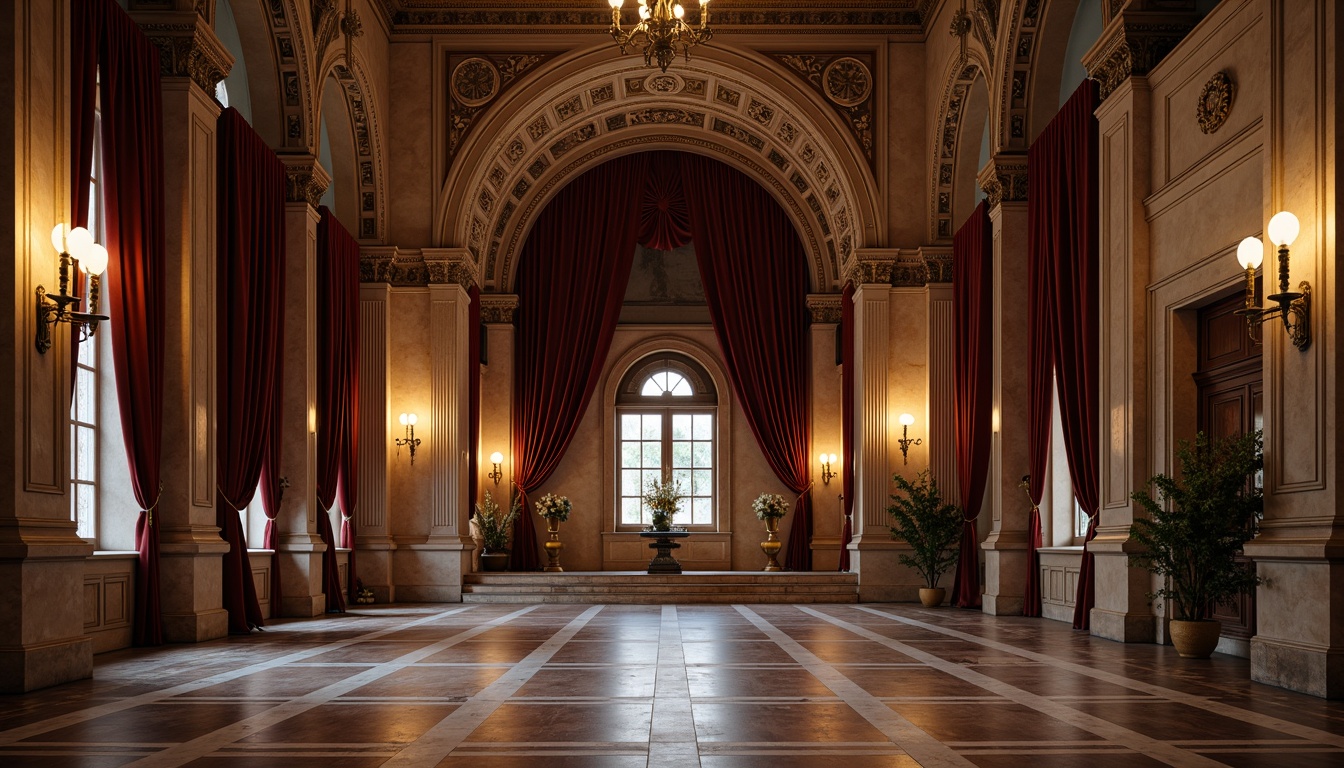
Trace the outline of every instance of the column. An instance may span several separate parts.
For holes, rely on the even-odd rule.
[[[222,555],[230,550],[216,526],[216,257],[216,123],[220,110],[213,98],[214,87],[232,65],[232,59],[206,21],[193,11],[134,14],[161,53],[164,121],[164,166],[174,171],[164,174],[167,306],[164,389],[161,518],[161,595],[165,641],[198,642],[228,635],[228,615],[223,606]]]
[[[936,479],[945,498],[959,503],[956,456],[956,436],[954,392],[955,358],[954,319],[952,303],[952,254],[950,248],[925,246],[921,251],[928,277],[925,289],[928,333],[927,389],[929,394],[926,437],[931,475]],[[983,533],[985,528],[981,523],[979,530]]]
[[[511,450],[511,430],[515,326],[514,322],[518,306],[518,296],[514,294],[481,294],[481,318],[486,330],[483,352],[485,360],[482,366],[480,391],[481,395],[479,449],[481,453],[479,465],[483,474],[479,482],[481,490],[490,490],[496,501],[504,508],[510,496],[513,461]],[[505,457],[500,469],[502,476],[497,483],[484,475],[494,469],[487,459],[496,450]]]
[[[846,491],[843,486],[841,410],[841,368],[837,363],[840,340],[837,334],[841,317],[841,294],[809,294],[807,302],[812,321],[810,328],[811,353],[812,445],[809,450],[810,473],[813,478],[813,535],[810,543],[813,555],[813,569],[817,571],[836,571],[839,563],[839,550],[843,516],[840,495]],[[822,452],[836,454],[838,459],[830,468],[835,477],[821,478],[822,468],[817,458]]]
[[[1137,506],[1129,499],[1132,491],[1146,488],[1151,469],[1149,429],[1158,417],[1149,407],[1148,302],[1150,239],[1143,198],[1151,191],[1151,91],[1145,74],[1190,31],[1197,19],[1192,3],[1167,3],[1157,11],[1152,0],[1134,0],[1108,20],[1106,30],[1082,60],[1092,78],[1098,81],[1103,102],[1096,112],[1099,122],[1100,289],[1101,317],[1098,432],[1099,446],[1099,514],[1096,538],[1087,547],[1094,555],[1095,603],[1089,619],[1091,634],[1125,642],[1152,642],[1157,636],[1157,620],[1147,595],[1153,588],[1148,570],[1130,566],[1128,556],[1136,547],[1128,536]]]
[[[989,532],[982,545],[985,555],[984,612],[993,615],[1021,615],[1027,566],[1026,549],[1030,508],[1029,499],[1018,486],[1022,476],[1028,473],[1028,353],[1027,250],[1026,155],[1002,153],[995,155],[979,175],[979,184],[988,196],[993,248],[993,383],[992,410],[993,428],[990,467],[987,483],[990,518],[988,522]]]
[[[469,334],[479,331],[469,326],[469,299],[467,288],[474,283],[477,267],[468,249],[423,249],[423,254],[428,283],[429,315],[429,413],[420,419],[424,443],[418,450],[426,465],[414,482],[429,485],[429,508],[426,515],[416,518],[420,530],[397,545],[398,600],[445,602],[461,601],[462,574],[470,572],[473,547],[468,526],[470,504],[466,474],[469,466]]]
[[[378,603],[396,601],[394,580],[392,576],[392,553],[396,548],[388,519],[389,467],[393,417],[390,404],[388,374],[391,369],[389,308],[390,286],[385,282],[365,282],[360,289],[360,387],[358,491],[355,547],[358,551],[358,575],[364,586],[372,590]],[[365,266],[382,254],[371,255],[369,251],[395,251],[395,249],[367,249],[362,255],[362,273],[368,272]]]
[[[326,548],[317,533],[317,515],[327,513],[318,507],[316,496],[317,469],[316,464],[317,443],[316,246],[319,201],[331,178],[312,155],[280,155],[286,166],[286,285],[283,390],[281,414],[282,441],[280,471],[288,483],[277,519],[276,548],[281,558],[281,605],[272,608],[278,616],[311,617],[325,613],[321,560]]]
[[[1267,582],[1257,589],[1257,635],[1251,639],[1251,675],[1254,680],[1333,699],[1344,695],[1344,620],[1338,608],[1344,601],[1344,502],[1338,458],[1344,445],[1339,405],[1344,399],[1337,314],[1344,298],[1336,224],[1339,217],[1339,151],[1332,126],[1340,124],[1339,85],[1335,75],[1340,44],[1336,3],[1325,0],[1290,3],[1276,0],[1265,5],[1270,44],[1267,157],[1265,222],[1281,209],[1294,212],[1302,228],[1291,248],[1291,291],[1303,280],[1311,283],[1311,345],[1302,351],[1291,344],[1278,321],[1264,324],[1265,440],[1264,517],[1259,537],[1244,547]],[[1273,257],[1266,254],[1265,285],[1273,283]]]
[[[0,469],[0,578],[6,598],[0,602],[0,693],[18,693],[92,676],[92,644],[84,635],[84,561],[94,548],[77,537],[69,506],[69,338],[66,326],[56,328],[53,348],[41,355],[34,347],[35,288],[39,285],[51,290],[57,283],[57,255],[49,244],[49,232],[58,222],[69,222],[68,54],[69,24],[65,3],[12,3],[0,9],[0,42],[17,64],[0,70],[0,118],[10,122],[5,131],[12,140],[0,142],[0,206],[13,212],[0,220],[0,264],[9,310],[2,313],[7,375],[0,379]]]

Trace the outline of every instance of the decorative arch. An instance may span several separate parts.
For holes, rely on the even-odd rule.
[[[538,65],[520,85],[494,102],[468,137],[447,173],[437,227],[442,244],[468,247],[483,268],[483,285],[497,291],[509,290],[515,276],[516,257],[536,216],[565,183],[589,168],[618,155],[656,149],[678,149],[711,156],[742,171],[766,188],[792,217],[809,258],[812,290],[828,291],[837,287],[841,266],[857,248],[868,246],[882,227],[883,212],[872,204],[879,196],[862,151],[837,115],[783,71],[724,49],[708,53],[673,72],[661,73],[627,57],[614,57],[606,46]],[[489,86],[490,78],[473,79],[474,87]]]
[[[1071,25],[1080,0],[1052,0],[1048,4],[1038,0],[1013,0],[1006,16],[1009,25],[1003,47],[996,57],[998,81],[992,122],[996,153],[1002,151],[1025,152],[1034,136],[1041,131],[1059,109],[1057,94],[1063,63],[1063,53]],[[1098,3],[1105,0],[1084,0]]]
[[[361,55],[356,51],[352,61],[347,61],[343,49],[332,49],[321,68],[323,85],[317,120],[326,114],[329,130],[335,131],[337,124],[344,129],[341,138],[332,137],[332,163],[340,167],[330,169],[336,185],[338,218],[342,219],[361,241],[381,241],[385,231],[385,201],[384,144],[379,115],[380,100]],[[329,100],[339,97],[342,108],[338,110]]]
[[[944,79],[945,84],[938,111],[935,134],[932,138],[928,236],[931,241],[949,240],[962,219],[969,214],[976,186],[980,134],[973,129],[983,128],[988,118],[989,99],[986,61],[982,57],[982,51],[971,48],[966,61],[950,60]]]
[[[248,65],[248,83],[253,102],[253,128],[277,151],[310,152],[313,146],[311,111],[313,103],[306,23],[294,0],[233,0],[232,5]]]

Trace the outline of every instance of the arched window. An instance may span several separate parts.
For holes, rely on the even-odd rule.
[[[651,517],[641,498],[652,480],[678,482],[685,497],[673,524],[693,529],[715,528],[717,452],[717,392],[705,368],[688,356],[667,351],[648,356],[633,365],[621,381],[616,400],[618,528],[629,530],[651,525]]]

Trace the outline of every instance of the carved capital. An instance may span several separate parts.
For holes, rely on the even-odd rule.
[[[1127,7],[1112,19],[1098,41],[1082,58],[1090,78],[1098,82],[1101,100],[1106,100],[1128,77],[1146,75],[1185,37],[1199,20],[1198,14],[1193,12],[1158,12],[1135,10]]]
[[[515,322],[516,314],[519,304],[519,297],[515,294],[482,294],[480,298],[481,304],[481,323],[496,324],[511,324]]]
[[[953,265],[951,248],[934,248],[926,247],[921,250],[921,257],[924,263],[926,283],[951,283],[953,279]]]
[[[305,202],[315,209],[319,206],[322,197],[331,181],[330,175],[312,155],[281,155],[280,159],[286,164],[286,202]]]
[[[469,249],[459,248],[457,249],[424,249],[422,255],[426,270],[427,283],[434,285],[459,285],[465,290],[477,284],[478,265]]]
[[[866,284],[892,284],[893,271],[900,254],[898,249],[859,249],[847,264],[844,270],[845,280],[857,285]]]
[[[1004,202],[1025,201],[1027,197],[1027,158],[1025,154],[1013,154],[1001,153],[992,157],[978,175],[979,186],[987,195],[989,208]]]
[[[842,295],[837,293],[829,294],[809,294],[806,300],[812,323],[817,324],[825,323],[834,324],[841,322],[842,310]]]
[[[148,39],[159,51],[161,77],[166,80],[172,78],[188,78],[210,95],[214,95],[217,84],[227,76],[235,62],[209,24],[194,11],[176,12],[136,13],[134,18]]]
[[[899,259],[893,264],[891,284],[896,287],[917,287],[925,285],[927,281],[927,270],[924,260],[920,257],[907,255]]]

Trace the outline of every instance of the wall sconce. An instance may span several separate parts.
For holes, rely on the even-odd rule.
[[[829,454],[823,453],[819,455],[819,460],[822,465],[822,471],[821,476],[824,484],[829,484],[830,479],[837,474],[831,470],[831,466],[837,459],[836,454]]]
[[[70,229],[63,223],[55,225],[51,234],[51,242],[59,254],[59,293],[49,295],[41,284],[36,289],[36,320],[35,347],[41,355],[52,347],[52,325],[58,322],[71,323],[81,327],[81,340],[91,337],[96,331],[98,321],[109,319],[97,313],[100,282],[100,277],[109,262],[105,247],[94,242],[92,234],[83,227]],[[83,299],[68,295],[71,265],[77,260],[82,271],[89,275],[90,312],[73,311],[71,307],[79,307]]]
[[[914,423],[914,416],[908,413],[900,414],[899,420],[902,425],[902,438],[898,440],[903,459],[903,464],[908,464],[908,450],[911,445],[921,445],[923,440],[919,438],[913,439],[908,438],[908,427]]]
[[[399,417],[399,421],[406,428],[405,437],[394,441],[398,448],[398,456],[401,445],[408,446],[410,454],[410,463],[414,465],[415,454],[416,448],[420,445],[422,441],[414,436],[414,426],[417,422],[417,416],[413,413],[402,413]]]
[[[493,480],[497,487],[502,477],[501,465],[503,460],[503,456],[501,452],[496,451],[491,454],[490,460],[493,465],[493,471],[487,474],[487,477]]]
[[[1276,307],[1261,307],[1256,302],[1255,272],[1263,260],[1263,242],[1256,237],[1248,237],[1242,240],[1237,251],[1237,261],[1246,272],[1245,307],[1235,313],[1245,315],[1251,337],[1258,340],[1256,328],[1266,320],[1276,317],[1281,317],[1290,340],[1299,350],[1305,350],[1310,344],[1310,285],[1306,280],[1299,283],[1300,292],[1289,292],[1289,248],[1301,229],[1297,217],[1288,211],[1282,211],[1271,218],[1267,229],[1270,240],[1278,247],[1279,292],[1266,297],[1267,301],[1276,302]]]

